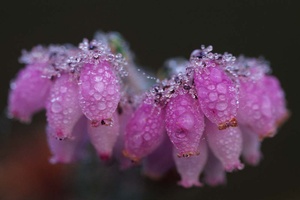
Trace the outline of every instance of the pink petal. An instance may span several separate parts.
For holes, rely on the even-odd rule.
[[[272,107],[273,105],[271,100],[268,94],[265,89],[266,86],[262,80],[253,81],[246,79],[241,79],[240,84],[240,107],[238,111],[238,119],[242,124],[250,126],[253,130],[255,132],[262,138],[272,136],[276,132],[276,128],[275,118]]]
[[[82,118],[78,122],[75,126],[72,133],[73,137],[72,139],[67,138],[63,140],[58,140],[57,138],[53,137],[53,130],[49,125],[47,128],[47,133],[48,145],[49,145],[52,156],[49,161],[49,162],[53,164],[60,163],[69,163],[79,159],[82,154],[82,149],[83,143],[86,141],[83,139],[86,131],[86,119]]]
[[[120,128],[119,135],[117,139],[116,143],[114,147],[114,151],[113,152],[114,156],[118,162],[121,170],[124,170],[129,168],[133,166],[133,162],[131,162],[131,160],[124,156],[122,152],[124,150],[125,140],[124,142],[125,132],[126,126],[131,117],[133,112],[133,108],[131,104],[127,104],[123,105],[119,104],[119,106],[117,109],[117,111],[119,119]]]
[[[172,154],[173,146],[168,137],[165,136],[164,140],[160,146],[153,152],[144,159],[143,164],[143,174],[144,174],[152,179],[159,179],[169,170],[174,166],[174,163]]]
[[[237,126],[237,122],[235,118],[237,114],[238,102],[238,91],[236,85],[230,77],[225,72],[220,66],[213,63],[208,64],[204,67],[196,69],[195,72],[194,79],[198,96],[199,102],[202,110],[205,115],[209,120],[218,125],[219,129],[221,130],[231,126],[232,127]]]
[[[237,169],[239,170],[243,169],[244,165],[241,163],[239,158],[241,154],[242,148],[242,137],[240,129],[237,127],[230,127],[224,130],[219,130],[217,126],[213,123],[212,123],[208,120],[206,120],[206,126],[205,133],[209,146],[214,154],[221,162],[227,172],[230,172]]]
[[[222,164],[215,156],[208,147],[208,157],[207,162],[204,169],[204,177],[205,181],[208,185],[213,186],[221,185],[226,183],[226,173],[224,168]]]
[[[259,136],[254,132],[253,132],[251,128],[246,126],[241,125],[240,127],[241,129],[243,139],[243,143],[242,156],[245,162],[246,162],[251,165],[255,166],[258,164],[262,157],[262,154],[260,150],[261,142],[259,139]]]
[[[197,186],[199,187],[203,185],[200,181],[199,183],[199,177],[204,168],[205,164],[207,160],[207,146],[205,140],[202,140],[199,146],[198,145],[198,150],[200,153],[200,155],[188,157],[179,158],[177,155],[179,153],[175,147],[173,150],[173,156],[176,166],[177,170],[181,177],[181,181],[178,182],[178,184],[186,188],[189,188],[193,186]]]
[[[41,64],[42,65],[28,65],[18,73],[17,77],[11,84],[11,90],[9,95],[8,112],[9,116],[16,118],[24,122],[30,122],[32,115],[37,112],[44,108],[45,104],[51,84],[52,84],[50,80],[42,77],[42,70],[45,66]]]
[[[75,80],[68,74],[64,74],[60,76],[62,77],[57,78],[51,89],[49,97],[46,106],[46,111],[47,119],[49,126],[53,129],[53,133],[55,137],[62,139],[67,137],[68,138],[72,138],[72,131],[74,126],[79,119],[82,115],[82,112],[79,106],[78,97],[78,86]]]
[[[281,87],[280,83],[276,77],[269,75],[265,75],[263,78],[264,84],[266,88],[265,89],[266,93],[269,97],[271,101],[272,105],[273,113],[275,117],[276,123],[278,126],[282,124],[286,121],[289,116],[289,112],[286,107],[286,103],[285,96],[283,89]]]
[[[82,67],[80,75],[79,86],[79,95],[80,105],[83,112],[86,116],[91,122],[93,126],[97,127],[101,121],[106,119],[110,119],[115,111],[120,100],[120,86],[119,81],[116,75],[112,66],[107,62],[103,62],[96,65],[86,64]]]
[[[190,94],[178,94],[177,96],[171,99],[166,108],[166,114],[165,121],[167,133],[170,139],[178,151],[178,157],[187,157],[192,155],[196,155],[199,153],[197,150],[202,135],[204,130],[204,116],[199,107],[197,100],[193,98]]]
[[[117,113],[113,113],[111,125],[103,125],[96,127],[94,127],[89,124],[88,127],[88,133],[90,137],[91,142],[96,150],[99,156],[102,160],[108,160],[111,158],[113,149],[118,137],[119,133],[119,122],[118,118]]]
[[[153,152],[160,144],[163,140],[164,136],[164,127],[163,112],[160,107],[158,107],[152,104],[148,104],[143,102],[141,106],[135,111],[126,128],[125,137],[125,148],[123,152],[125,156],[129,158],[134,161],[137,161]]]

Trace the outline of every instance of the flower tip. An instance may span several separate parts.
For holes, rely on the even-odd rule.
[[[284,116],[280,119],[276,121],[277,128],[278,127],[279,127],[283,125],[291,116],[291,112],[288,110],[287,110]]]
[[[205,182],[209,185],[213,187],[215,187],[221,185],[225,185],[226,183],[226,179],[224,177],[220,177],[218,178],[214,178],[206,179]]]
[[[238,125],[236,118],[233,118],[230,120],[219,124],[218,127],[219,130],[223,130],[230,127],[237,127]]]
[[[239,162],[237,162],[233,164],[228,165],[224,167],[225,169],[225,171],[230,172],[237,171],[238,170],[242,170],[244,168],[244,164],[243,164],[238,161]]]
[[[277,130],[275,129],[270,131],[269,131],[265,134],[260,134],[259,137],[259,141],[262,142],[263,140],[267,138],[271,138],[275,136],[277,132]]]
[[[263,156],[259,153],[255,153],[257,154],[252,154],[248,156],[245,158],[245,162],[252,166],[257,166],[259,163],[262,157]]]
[[[23,123],[27,124],[31,123],[31,117],[29,116],[24,116],[24,115],[22,116],[18,111],[14,110],[12,111],[8,111],[7,116],[10,119],[14,119],[18,120]]]
[[[178,182],[178,186],[179,185],[185,188],[190,188],[194,186],[197,187],[202,187],[203,185],[202,183],[197,180],[191,181],[193,180],[182,180]]]
[[[101,160],[106,162],[107,161],[111,160],[111,154],[107,153],[103,153],[99,155],[99,157]]]

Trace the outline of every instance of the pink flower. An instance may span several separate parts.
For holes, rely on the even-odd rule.
[[[98,33],[95,40],[89,41],[85,38],[78,47],[53,45],[46,47],[37,46],[30,52],[24,52],[20,60],[26,67],[22,69],[12,83],[8,103],[8,115],[23,122],[29,122],[33,114],[45,108],[47,119],[47,133],[48,143],[52,154],[51,163],[66,163],[76,161],[86,155],[82,153],[87,140],[91,143],[102,160],[116,160],[122,170],[141,164],[145,175],[155,179],[161,178],[169,170],[175,167],[181,179],[178,184],[186,188],[206,184],[214,186],[226,183],[226,173],[244,169],[241,157],[246,164],[257,165],[263,156],[260,150],[263,138],[275,136],[278,128],[289,116],[284,93],[277,78],[271,75],[269,65],[265,60],[241,57],[237,59],[229,53],[220,54],[212,52],[212,46],[202,47],[193,51],[189,60],[179,58],[168,60],[165,73],[168,75],[151,86],[154,79],[138,70],[126,42],[116,33]],[[200,180],[203,173],[204,181]]]

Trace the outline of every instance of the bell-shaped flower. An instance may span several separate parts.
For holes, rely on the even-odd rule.
[[[48,125],[46,129],[47,135],[47,139],[50,150],[52,154],[52,156],[49,161],[53,164],[58,163],[69,163],[77,160],[81,158],[83,154],[83,147],[86,141],[84,138],[86,133],[86,120],[85,118],[81,118],[74,127],[72,134],[73,135],[72,139],[67,138],[63,140],[58,140],[57,138],[53,137],[53,129],[49,126]]]
[[[173,149],[173,145],[170,141],[166,134],[164,140],[156,150],[146,157],[144,159],[142,164],[143,168],[143,174],[144,174],[152,179],[156,180],[161,178],[164,174],[174,166],[173,156],[172,153]]]
[[[154,104],[149,104],[144,101],[140,106],[136,109],[127,125],[125,132],[125,148],[123,152],[125,156],[136,162],[153,152],[160,144],[163,140],[164,136],[164,114],[162,108]]]
[[[171,141],[174,145],[178,152],[178,157],[187,157],[198,154],[198,148],[200,140],[204,130],[204,116],[201,110],[197,100],[192,97],[189,93],[178,92],[177,96],[171,98],[166,107],[166,112],[165,121],[167,133]]]
[[[242,150],[242,137],[240,129],[237,127],[230,127],[224,130],[219,130],[217,126],[213,123],[208,120],[206,120],[205,136],[207,139],[210,148],[214,154],[221,162],[223,166],[227,172],[231,172],[234,170],[239,170],[243,169],[244,165],[241,163],[239,158],[241,154]]]
[[[53,136],[60,139],[68,138],[72,138],[72,131],[79,118],[83,115],[79,105],[78,96],[78,87],[77,83],[73,78],[73,77],[68,74],[62,74],[61,77],[57,78],[54,83],[50,91],[49,97],[46,104],[46,113],[48,124],[53,130]]]
[[[118,79],[110,63],[104,61],[97,64],[84,64],[81,70],[79,82],[79,103],[85,116],[91,121],[92,126],[98,127],[102,120],[110,119],[115,111],[120,100],[120,84]]]
[[[261,141],[259,140],[259,136],[249,127],[242,125],[240,127],[242,134],[243,141],[242,156],[244,161],[249,164],[254,166],[258,164],[262,157],[262,154],[260,150],[261,145]]]
[[[205,139],[202,139],[200,143],[198,145],[198,149],[199,155],[188,157],[179,158],[178,156],[177,156],[179,152],[175,147],[173,150],[173,156],[177,170],[180,175],[181,179],[178,183],[180,185],[186,188],[188,188],[194,186],[198,186],[198,187],[202,186],[202,183],[198,180],[200,179],[200,175],[203,170],[207,160],[207,147]]]
[[[96,127],[94,127],[89,124],[86,126],[88,126],[87,130],[90,137],[90,140],[97,152],[99,156],[102,160],[108,160],[111,158],[112,154],[113,148],[117,140],[117,138],[119,134],[119,120],[117,114],[118,113],[114,113],[112,117],[112,121],[110,121],[110,124],[104,124],[100,126]]]
[[[30,122],[33,114],[41,110],[45,107],[45,103],[48,96],[49,89],[52,83],[49,79],[42,77],[43,73],[43,69],[46,64],[32,64],[27,66],[19,72],[15,80],[11,84],[11,90],[9,95],[8,106],[8,116],[18,119],[23,122]]]
[[[273,136],[276,132],[277,127],[276,124],[275,116],[273,112],[273,105],[270,96],[266,92],[264,83],[262,79],[254,81],[250,79],[246,78],[240,78],[240,107],[238,111],[238,120],[243,124],[251,127],[254,132],[258,134],[261,138]]]
[[[208,155],[207,162],[204,169],[204,179],[205,183],[211,186],[216,186],[221,185],[226,183],[226,173],[224,168],[222,164],[219,160],[213,153],[210,149],[209,147],[208,150]]]

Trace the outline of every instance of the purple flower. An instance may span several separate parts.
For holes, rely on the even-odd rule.
[[[139,70],[126,43],[118,33],[98,33],[92,41],[85,40],[76,47],[65,45],[51,45],[47,47],[36,46],[31,52],[24,52],[20,60],[26,67],[20,72],[12,83],[9,98],[8,115],[24,122],[29,122],[33,114],[45,107],[48,125],[46,131],[50,149],[52,153],[51,163],[66,163],[78,160],[85,156],[84,151],[87,140],[91,143],[102,160],[116,160],[122,170],[142,164],[143,174],[155,179],[161,177],[174,166],[182,179],[177,183],[183,187],[202,186],[199,175],[204,174],[204,183],[214,186],[226,183],[226,173],[244,169],[243,160],[246,164],[257,165],[263,156],[260,150],[263,138],[275,136],[278,128],[289,116],[283,91],[277,78],[271,75],[269,64],[261,59],[240,57],[237,59],[229,53],[222,54],[212,53],[212,46],[202,47],[193,51],[189,60],[179,58],[168,60],[165,72],[166,77],[151,85],[152,78]]]

